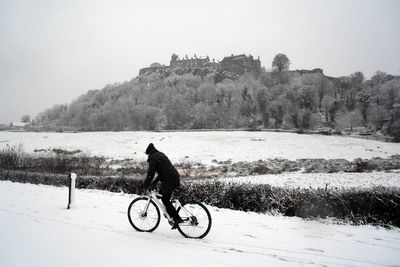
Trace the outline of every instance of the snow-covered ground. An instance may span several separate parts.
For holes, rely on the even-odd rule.
[[[221,209],[209,206],[213,220],[213,226],[209,235],[204,240],[192,240],[183,238],[178,232],[170,230],[166,221],[162,220],[158,229],[152,233],[139,233],[132,228],[127,220],[126,211],[130,201],[136,196],[91,190],[77,190],[77,207],[67,211],[68,189],[41,185],[22,184],[0,181],[0,266],[77,266],[245,266],[400,266],[400,232],[398,228],[391,230],[369,226],[359,226],[339,225],[278,216],[274,216]]]
[[[302,158],[316,158],[333,159],[342,158],[350,160],[358,158],[386,157],[396,154],[400,154],[400,144],[338,136],[302,135],[291,133],[231,131],[187,132],[145,132],[96,132],[74,133],[43,133],[21,132],[0,132],[0,148],[21,143],[27,152],[32,152],[36,149],[61,148],[71,150],[79,149],[91,155],[110,157],[119,159],[130,158],[138,160],[146,160],[145,149],[149,143],[153,142],[158,149],[166,153],[172,161],[177,162],[185,160],[210,164],[213,159],[220,161],[230,159],[235,162],[240,161],[255,161],[260,159],[275,158],[297,159]]]
[[[220,181],[232,183],[270,184],[271,186],[297,188],[369,188],[377,186],[390,187],[400,187],[400,171],[395,171],[391,173],[382,172],[360,173],[302,173],[298,172],[292,173],[273,174],[250,176],[227,178],[216,178]]]

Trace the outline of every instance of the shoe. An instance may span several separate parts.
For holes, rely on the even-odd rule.
[[[171,229],[172,230],[176,229],[180,223],[184,222],[183,221],[180,217],[178,220],[174,221],[174,222]]]

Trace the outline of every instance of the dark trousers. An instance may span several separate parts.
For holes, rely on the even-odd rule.
[[[176,210],[172,204],[170,200],[172,194],[172,190],[171,192],[162,192],[161,190],[162,197],[161,199],[168,213],[175,221],[179,219],[179,216]]]

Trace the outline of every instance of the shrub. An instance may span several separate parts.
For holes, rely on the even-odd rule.
[[[14,169],[18,166],[19,166],[24,155],[23,148],[21,144],[14,146],[8,146],[0,150],[0,165],[2,168],[9,169]]]
[[[258,165],[254,167],[252,171],[251,170],[250,174],[266,174],[271,173],[271,170],[269,168],[262,164],[258,164]]]
[[[182,175],[185,177],[190,177],[190,176],[193,172],[193,163],[189,162],[181,162]]]
[[[213,180],[207,180],[199,182],[183,181],[183,187],[178,194],[182,202],[193,199],[218,207],[245,211],[282,213],[287,216],[298,216],[304,218],[321,218],[332,217],[346,220],[356,224],[370,224],[400,227],[400,189],[381,187],[362,189],[297,189],[274,187],[267,185],[239,184],[231,184]],[[111,177],[79,176],[76,182],[78,188],[84,188],[106,190],[114,192],[139,193],[144,180],[131,177]],[[39,173],[20,171],[10,171],[0,170],[0,180],[10,180],[16,182],[62,186],[68,185],[69,181],[68,175]]]
[[[94,175],[99,176],[136,174],[140,175],[147,172],[147,162],[122,161],[114,162],[107,161],[106,158],[100,157],[92,157],[81,152],[79,150],[69,151],[61,149],[43,150],[35,150],[35,154],[28,154],[23,151],[22,145],[15,146],[7,147],[0,151],[0,169],[7,170],[18,170],[60,174],[64,174],[70,172],[76,172],[82,175]],[[108,166],[113,163],[124,166],[118,169],[113,169]]]

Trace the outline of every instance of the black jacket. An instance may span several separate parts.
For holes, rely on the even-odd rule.
[[[146,187],[148,187],[152,181],[157,171],[158,176],[155,180],[154,183],[161,181],[161,191],[166,192],[171,192],[180,185],[180,178],[179,174],[170,161],[166,155],[159,151],[154,148],[150,152],[148,158],[149,167],[146,179],[144,185]]]

